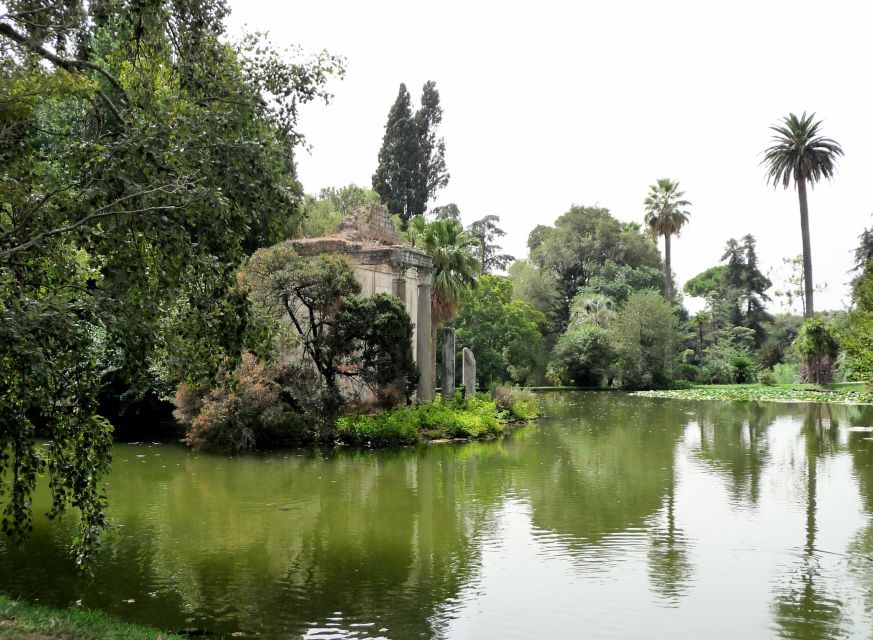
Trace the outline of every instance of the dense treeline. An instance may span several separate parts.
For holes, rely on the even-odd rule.
[[[81,512],[80,550],[88,550],[103,522],[100,478],[109,461],[110,427],[103,416],[129,421],[163,401],[181,381],[199,385],[216,377],[226,356],[239,358],[244,343],[261,330],[251,322],[250,303],[235,281],[240,262],[254,250],[280,241],[301,222],[302,190],[295,176],[294,149],[302,141],[296,120],[300,104],[327,98],[326,78],[342,71],[341,61],[325,53],[299,62],[252,35],[232,44],[223,34],[227,8],[222,0],[107,2],[10,0],[0,21],[0,167],[0,463],[5,474],[3,528],[18,537],[29,529],[29,497],[39,473],[48,472],[56,516],[71,504]],[[52,447],[39,448],[34,436],[49,438]]]

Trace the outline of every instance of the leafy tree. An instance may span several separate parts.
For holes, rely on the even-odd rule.
[[[301,360],[315,368],[325,388],[320,410],[328,417],[336,416],[344,404],[342,380],[362,383],[374,391],[392,385],[408,399],[416,382],[411,350],[412,325],[401,300],[386,294],[360,298],[360,286],[351,267],[341,256],[324,254],[309,258],[297,255],[289,241],[255,252],[242,274],[259,311],[272,318],[290,322],[300,346]]]
[[[861,380],[865,382],[868,388],[873,388],[873,271],[868,269],[860,278],[853,289],[853,300],[855,308],[849,313],[849,325],[839,338],[846,353],[850,370]]]
[[[688,294],[695,297],[701,297],[710,299],[722,296],[724,292],[724,288],[723,284],[727,267],[723,265],[719,265],[709,268],[686,281],[684,285],[684,291]]]
[[[505,270],[514,259],[511,255],[498,253],[502,248],[493,241],[496,239],[505,236],[505,232],[497,226],[500,220],[499,216],[493,215],[488,215],[474,222],[467,229],[467,233],[477,241],[475,252],[480,262],[480,272],[484,274],[489,273],[493,270]]]
[[[674,378],[674,365],[677,358],[678,324],[670,306],[662,296],[653,291],[643,291],[632,294],[609,327],[610,341],[616,352],[616,366],[624,386],[632,388],[660,387],[670,385]]]
[[[590,318],[584,317],[572,322],[565,333],[561,335],[556,344],[552,356],[552,366],[566,375],[567,381],[580,386],[593,387],[601,387],[606,380],[611,383],[612,373],[611,365],[615,355],[608,330]]]
[[[420,188],[424,205],[433,199],[438,191],[447,185],[450,177],[446,168],[445,157],[445,140],[437,135],[437,131],[442,121],[442,108],[440,104],[439,95],[434,81],[427,81],[423,87],[420,107],[415,116],[421,151],[421,164],[420,172],[422,184]],[[419,214],[425,213],[423,207]]]
[[[766,311],[765,302],[770,299],[766,292],[771,287],[771,281],[758,269],[755,238],[746,234],[739,243],[736,239],[728,239],[722,259],[725,264],[709,268],[687,281],[684,288],[688,294],[706,298],[714,325],[718,328],[746,327],[755,331],[757,345],[763,343],[765,336],[763,325],[771,319]]]
[[[430,211],[436,220],[450,218],[461,222],[461,215],[458,206],[454,203],[450,203],[446,205],[435,207]]]
[[[793,179],[798,193],[801,223],[804,284],[805,317],[812,317],[814,311],[813,292],[814,294],[808,208],[806,186],[808,182],[813,186],[823,178],[830,179],[834,176],[836,159],[843,154],[842,148],[836,141],[820,135],[821,121],[814,121],[815,113],[807,115],[805,111],[799,118],[792,113],[785,117],[780,125],[770,126],[775,133],[772,138],[772,145],[765,150],[763,163],[766,167],[769,181],[777,188],[781,184],[786,190]]]
[[[476,356],[479,387],[488,388],[491,384],[510,380],[523,385],[529,382],[540,356],[541,327],[546,321],[544,316],[530,305],[512,298],[512,285],[506,277],[484,274],[478,280],[477,287],[469,292],[465,303],[452,323],[457,329],[457,343],[472,349]]]
[[[422,198],[421,179],[422,152],[419,132],[412,109],[410,96],[405,84],[401,84],[397,97],[389,112],[382,144],[378,158],[378,165],[372,179],[373,188],[379,195],[390,212],[398,214],[405,225],[412,217],[424,214],[425,202]]]
[[[530,261],[555,284],[557,302],[556,315],[561,333],[569,320],[571,302],[581,288],[585,287],[610,264],[635,268],[646,267],[660,270],[660,257],[654,242],[642,233],[639,225],[620,223],[605,208],[573,206],[569,211],[557,219],[553,227],[538,226],[529,235]]]
[[[859,244],[854,253],[855,264],[852,270],[858,274],[851,282],[854,291],[862,278],[869,270],[870,263],[873,262],[873,229],[865,229],[859,237]]]
[[[686,209],[691,203],[683,198],[684,192],[679,190],[679,183],[668,179],[659,179],[656,184],[650,186],[650,191],[644,202],[646,211],[645,224],[654,237],[663,236],[665,241],[665,249],[664,258],[666,287],[665,292],[667,300],[673,302],[673,286],[671,260],[671,237],[680,233],[681,229],[688,221],[689,213]]]
[[[238,357],[247,314],[240,312],[233,273],[250,250],[276,241],[290,218],[299,218],[299,188],[292,155],[301,138],[296,123],[300,104],[328,97],[323,83],[341,68],[341,62],[325,53],[305,62],[289,61],[257,37],[247,37],[233,49],[222,35],[227,6],[219,0],[196,2],[98,3],[34,1],[10,3],[0,19],[0,121],[0,306],[4,334],[0,347],[0,452],[5,528],[17,538],[29,528],[30,498],[36,473],[47,472],[56,516],[68,505],[78,506],[81,522],[77,543],[80,561],[93,546],[104,521],[98,483],[109,462],[110,429],[97,413],[101,385],[108,376],[130,389],[148,387],[159,372],[201,380],[214,377],[226,352]],[[193,336],[200,344],[183,371],[175,371],[162,359],[171,323],[178,335]],[[52,443],[45,448],[36,443],[37,436]]]
[[[633,292],[645,290],[651,290],[662,291],[664,284],[664,275],[662,269],[644,265],[635,267],[624,264],[618,264],[608,260],[589,281],[585,289],[609,298],[615,305],[620,306],[628,299]]]

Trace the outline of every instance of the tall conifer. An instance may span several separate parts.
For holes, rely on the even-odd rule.
[[[420,109],[413,114],[410,97],[405,84],[401,84],[398,96],[389,113],[377,168],[373,178],[373,187],[390,211],[399,215],[405,226],[411,217],[424,214],[428,202],[448,183],[449,175],[446,169],[444,139],[437,136],[437,131],[442,119],[442,111],[435,82],[429,80],[423,87]]]
[[[437,130],[442,120],[442,112],[439,95],[434,81],[427,81],[423,87],[420,107],[416,115],[416,123],[418,128],[422,157],[421,177],[422,183],[420,187],[423,192],[419,195],[423,198],[423,206],[426,207],[427,202],[434,198],[437,191],[447,185],[450,177],[446,168],[445,155],[445,140],[437,137]]]
[[[390,212],[400,216],[405,226],[409,219],[424,212],[424,207],[421,203],[421,146],[415,119],[412,112],[410,96],[405,84],[401,84],[397,98],[389,113],[382,144],[379,154],[377,169],[373,176],[373,189],[378,193]]]

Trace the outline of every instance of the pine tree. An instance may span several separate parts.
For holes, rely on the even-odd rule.
[[[446,169],[445,156],[445,139],[437,137],[437,130],[442,120],[442,112],[439,95],[434,81],[427,81],[423,87],[420,107],[415,117],[418,130],[422,159],[420,193],[424,206],[435,197],[436,192],[447,185],[450,177]]]
[[[424,213],[425,203],[422,198],[422,182],[421,178],[422,152],[417,124],[412,112],[410,96],[405,84],[401,84],[397,98],[389,113],[382,144],[378,158],[378,165],[373,177],[373,189],[378,193],[389,211],[400,216],[405,227],[410,218]]]

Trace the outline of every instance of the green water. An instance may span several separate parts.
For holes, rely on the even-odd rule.
[[[0,591],[51,605],[82,604],[128,620],[173,629],[197,629],[221,637],[237,633],[265,638],[744,638],[872,638],[873,626],[873,434],[850,429],[873,424],[873,409],[860,407],[675,401],[580,393],[546,396],[549,417],[500,441],[392,451],[289,452],[234,458],[193,453],[173,444],[117,445],[108,487],[113,527],[105,539],[92,579],[78,577],[66,555],[69,525],[38,521],[32,538],[21,548],[0,547]]]

